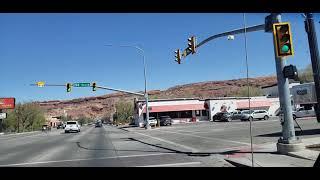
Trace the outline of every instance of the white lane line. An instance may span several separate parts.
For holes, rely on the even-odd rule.
[[[141,133],[137,132],[133,132],[138,134],[141,135],[146,136],[150,138],[155,139],[159,141],[161,141],[169,144],[173,144],[173,145],[181,147],[185,149],[190,150],[193,152],[199,152],[199,150],[191,147],[180,144],[170,141],[156,137],[155,137]]]
[[[204,139],[216,140],[218,141],[229,142],[233,143],[246,145],[250,145],[250,143],[241,142],[237,141],[228,140],[217,138],[208,137],[200,136],[192,134],[187,134],[175,132],[168,131],[158,130],[160,131],[169,133],[178,134],[186,136],[196,137]]]
[[[155,156],[166,155],[173,155],[176,153],[157,153],[153,154],[146,154],[140,155],[142,154],[136,155],[118,156],[107,157],[97,158],[78,159],[61,160],[51,161],[34,162],[22,163],[10,164],[0,165],[0,167],[16,166],[29,165],[42,164],[55,163],[66,162],[83,161],[97,160],[110,159],[124,158],[139,157]]]
[[[201,162],[187,162],[185,163],[178,163],[164,164],[153,165],[139,166],[134,166],[137,167],[162,167],[177,166],[190,165],[194,165],[198,164],[197,165],[201,164]]]

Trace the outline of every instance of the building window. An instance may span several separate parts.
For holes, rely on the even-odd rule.
[[[181,118],[192,118],[192,111],[182,111],[180,112],[181,114]]]
[[[200,110],[199,110],[194,111],[196,112],[196,116],[200,116]]]
[[[202,116],[208,116],[208,111],[206,110],[202,110]]]

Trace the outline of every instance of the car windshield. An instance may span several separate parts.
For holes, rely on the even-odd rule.
[[[248,111],[250,110],[246,110],[241,112],[244,114],[250,114],[254,112],[253,110]]]
[[[67,124],[76,124],[76,122],[67,122]]]

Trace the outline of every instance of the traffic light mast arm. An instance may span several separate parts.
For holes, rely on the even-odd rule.
[[[112,88],[99,86],[96,86],[96,88],[104,89],[109,90],[120,92],[131,94],[137,95],[140,96],[146,96],[144,94],[140,93],[133,92],[119,89]]]
[[[61,85],[55,84],[45,84],[42,86],[64,86],[65,88],[66,84]],[[30,84],[30,86],[39,86],[36,84]]]
[[[212,40],[217,38],[226,36],[231,35],[240,34],[245,32],[245,29],[243,28],[241,29],[239,29],[231,31],[218,34],[212,36],[204,40],[198,44],[196,44],[196,48],[198,48],[208,42]],[[262,25],[257,25],[249,27],[246,28],[246,32],[252,32],[256,31],[265,30],[265,24],[260,24]],[[182,55],[185,57],[191,53],[191,51],[187,48],[183,51]]]

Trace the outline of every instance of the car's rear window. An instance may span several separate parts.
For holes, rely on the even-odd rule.
[[[67,122],[67,124],[76,124],[76,122]]]

